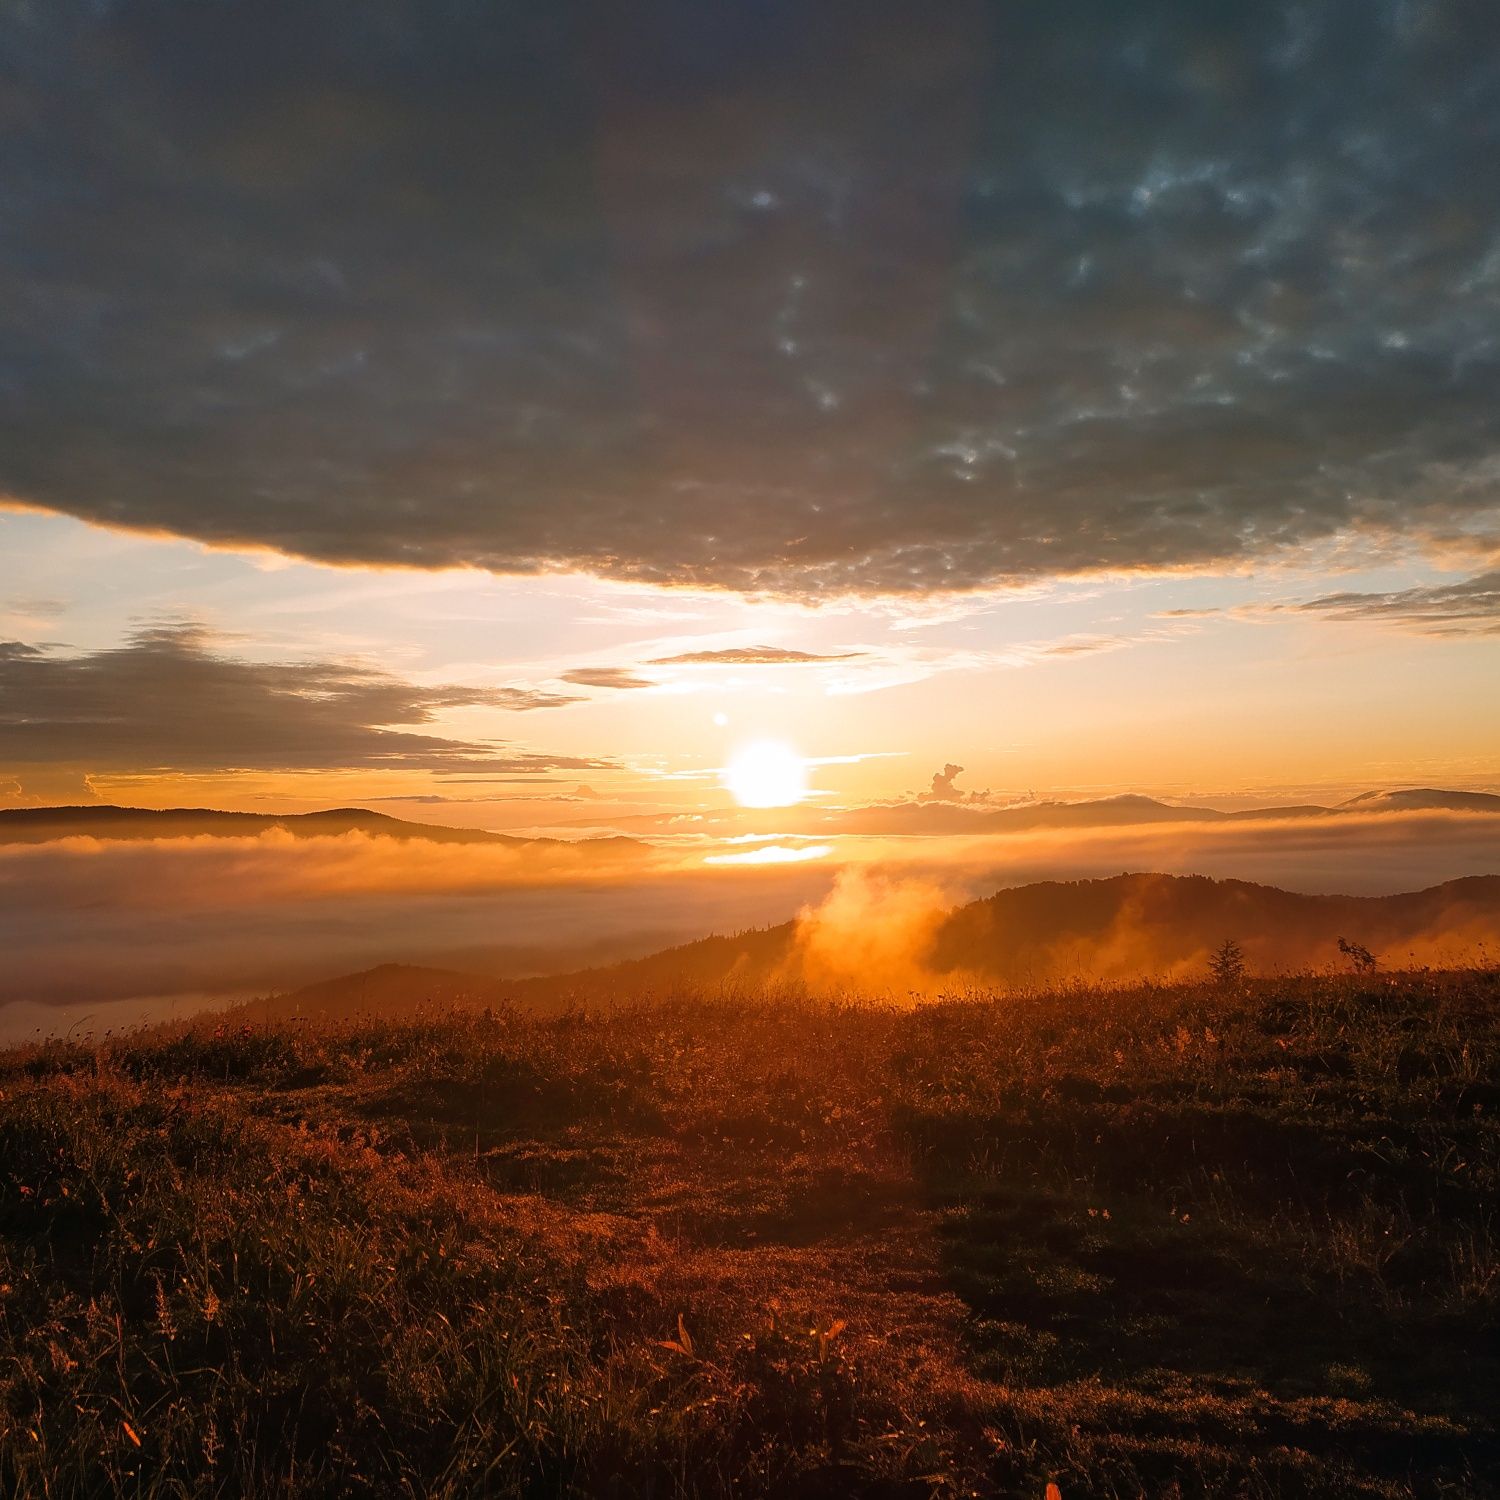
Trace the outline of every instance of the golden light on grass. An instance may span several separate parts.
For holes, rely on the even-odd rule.
[[[746,745],[735,753],[723,773],[723,784],[741,807],[760,809],[791,806],[803,800],[807,792],[806,762],[789,744],[775,740],[759,740]]]

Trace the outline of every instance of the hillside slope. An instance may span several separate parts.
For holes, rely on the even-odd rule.
[[[1090,981],[1120,982],[1201,975],[1213,950],[1228,938],[1239,943],[1252,970],[1268,973],[1349,966],[1338,939],[1368,947],[1384,969],[1491,962],[1500,957],[1500,876],[1470,877],[1415,892],[1373,898],[1306,894],[1242,881],[1127,873],[1109,879],[1038,883],[1011,888],[936,916],[920,927],[922,941],[902,956],[932,991]],[[880,925],[901,918],[901,911],[875,908],[864,931],[825,930],[820,911],[773,927],[698,939],[637,958],[561,972],[556,953],[538,978],[516,978],[421,964],[391,963],[250,1003],[234,1011],[257,1020],[297,1017],[382,1017],[449,1008],[481,1010],[510,1000],[547,1008],[580,1000],[680,991],[783,986],[880,991],[889,981],[861,964],[863,950],[889,960],[892,948],[881,941]],[[848,967],[810,966],[806,952],[815,942],[822,957],[848,949]]]
[[[359,1018],[369,1020],[413,1015],[422,1011],[476,1010],[502,1003],[513,987],[495,977],[421,965],[391,963],[306,986],[290,993],[258,999],[235,1008],[231,1015],[258,1022],[315,1019]]]
[[[933,982],[1006,986],[1082,979],[1123,980],[1186,972],[1226,939],[1238,941],[1252,967],[1266,972],[1343,964],[1338,938],[1366,946],[1390,966],[1469,961],[1485,950],[1500,954],[1500,876],[1469,877],[1417,892],[1377,897],[1311,895],[1241,881],[1152,874],[1125,874],[1107,879],[1037,883],[1005,890],[949,912],[930,925],[909,957]],[[778,927],[700,940],[636,961],[525,983],[520,990],[535,995],[571,989],[580,993],[670,989],[677,986],[797,982],[808,977],[800,955],[810,932],[824,919],[816,912]],[[879,950],[878,933],[819,933],[821,947],[873,942]],[[874,907],[869,922],[898,920],[901,911]]]
[[[0,1494],[23,1500],[245,1496],[532,1500],[1037,1500],[1055,1483],[1065,1499],[1494,1500],[1500,1496],[1500,1252],[1500,975],[1476,972],[1044,993],[917,1007],[695,996],[546,1018],[510,1011],[383,1022],[186,1028],[0,1053]]]

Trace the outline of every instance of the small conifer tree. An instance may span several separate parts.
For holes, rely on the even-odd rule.
[[[1243,980],[1246,973],[1246,963],[1243,951],[1238,943],[1227,937],[1210,958],[1210,971],[1215,981],[1221,985],[1235,984]]]

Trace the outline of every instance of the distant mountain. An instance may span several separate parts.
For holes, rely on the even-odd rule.
[[[1167,972],[1197,962],[1227,937],[1239,942],[1253,967],[1266,970],[1340,964],[1339,937],[1364,945],[1393,967],[1449,947],[1455,958],[1480,940],[1500,941],[1500,876],[1470,877],[1416,892],[1376,897],[1302,894],[1237,880],[1140,874],[1093,881],[1041,883],[1006,891],[954,911],[937,932],[928,961],[937,972],[968,972],[990,981],[1023,982],[1034,975],[1054,978],[1076,973],[1111,979],[1133,973]]]
[[[1209,807],[1174,805],[1138,793],[1075,801],[1041,801],[999,806],[978,802],[910,801],[838,808],[804,807],[778,810],[772,815],[779,831],[793,835],[948,836],[1033,831],[1332,817],[1353,813],[1436,811],[1500,814],[1500,794],[1420,788],[1365,793],[1331,807],[1309,804],[1264,807],[1228,812]],[[299,814],[248,813],[185,808],[160,810],[107,806],[0,809],[0,844],[42,842],[73,836],[107,839],[159,839],[194,836],[252,837],[275,827],[298,837],[328,836],[355,831],[387,837],[449,843],[508,845],[585,844],[592,852],[630,854],[646,847],[641,840],[617,835],[576,840],[529,838],[474,829],[411,822],[358,807]],[[699,831],[711,836],[741,830],[753,816],[738,809],[704,815]],[[647,833],[661,824],[658,816],[618,819],[618,823]]]
[[[1341,803],[1338,810],[1354,812],[1386,811],[1445,810],[1463,812],[1500,813],[1500,795],[1481,792],[1465,792],[1426,788],[1409,789],[1366,793]]]
[[[1152,874],[1126,874],[1108,879],[1039,883],[1008,889],[951,911],[924,927],[922,941],[901,959],[938,983],[1010,986],[1081,979],[1115,980],[1179,974],[1198,967],[1226,937],[1240,943],[1252,968],[1269,971],[1343,965],[1339,937],[1369,947],[1386,966],[1470,961],[1483,945],[1500,957],[1500,876],[1470,877],[1413,893],[1379,897],[1307,895],[1241,881]],[[644,959],[517,985],[520,994],[625,994],[727,984],[754,985],[807,978],[804,946],[819,916],[776,927],[701,940]],[[900,914],[874,911],[867,927],[821,935],[821,951],[848,951],[848,984],[878,990],[891,983],[875,966],[864,973],[854,961],[864,937],[875,955],[889,953],[876,925]]]
[[[476,829],[417,823],[360,808],[343,808],[299,814],[269,814],[184,808],[160,810],[107,806],[0,809],[0,844],[35,843],[80,836],[112,840],[153,840],[199,836],[254,837],[273,829],[308,838],[359,832],[389,838],[458,844],[483,844],[515,847],[558,844],[568,841],[526,838]],[[644,847],[637,841],[620,837],[579,840],[595,852],[623,852]]]
[[[1338,809],[1314,804],[1296,804],[1236,810],[1222,815],[1224,821],[1278,821],[1296,818],[1325,818],[1337,816]]]
[[[1229,811],[1201,805],[1179,805],[1136,793],[1075,801],[1047,800],[995,805],[982,797],[970,800],[909,800],[846,806],[806,805],[767,812],[728,808],[707,811],[694,817],[694,831],[706,837],[729,837],[773,827],[776,833],[806,837],[853,836],[938,837],[1000,834],[1049,830],[1083,830],[1159,824],[1204,824],[1334,818],[1351,813],[1447,809],[1469,813],[1500,813],[1500,795],[1425,789],[1370,793],[1333,806],[1314,804],[1272,805]],[[677,813],[670,823],[658,813],[615,819],[615,825],[647,836],[656,831],[676,831]]]
[[[919,834],[938,835],[1094,827],[1134,826],[1147,823],[1220,821],[1228,815],[1211,808],[1174,806],[1143,795],[1129,794],[1077,802],[1045,801],[997,807],[969,803],[904,802],[828,811],[827,824],[838,832],[881,835]]]
[[[1500,795],[1418,789],[1368,793],[1331,807],[1312,804],[1271,806],[1228,812],[1210,807],[1177,805],[1135,794],[1077,801],[1044,801],[996,807],[973,803],[909,802],[830,810],[822,815],[822,831],[889,835],[912,834],[942,835],[1017,832],[1032,830],[1102,828],[1171,823],[1212,823],[1334,817],[1344,813],[1428,810],[1449,810],[1473,813],[1500,813]]]

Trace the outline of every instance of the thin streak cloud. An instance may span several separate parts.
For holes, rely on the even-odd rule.
[[[1395,626],[1414,633],[1433,636],[1489,636],[1500,634],[1500,571],[1493,571],[1454,583],[1429,585],[1383,592],[1336,592],[1283,608],[1299,613],[1343,621],[1364,621]]]
[[[776,646],[747,646],[693,651],[652,659],[647,664],[654,666],[683,665],[747,665],[751,666],[800,665],[813,665],[856,660],[868,654],[857,651],[823,654]]]
[[[562,673],[562,680],[570,684],[587,687],[621,690],[632,690],[650,688],[657,685],[653,680],[642,676],[628,668],[618,667],[592,667],[573,669]]]

